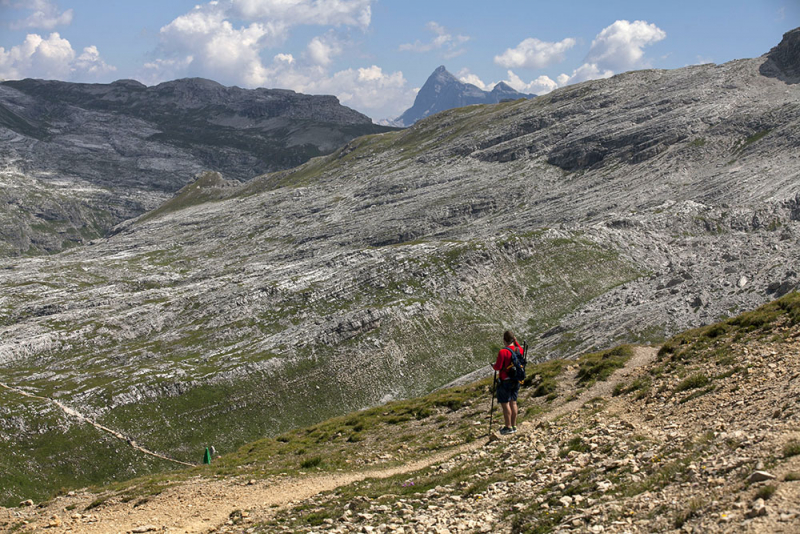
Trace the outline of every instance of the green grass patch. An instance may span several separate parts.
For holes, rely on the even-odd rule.
[[[12,433],[12,440],[0,441],[0,506],[15,507],[23,500],[30,499],[40,502],[71,489],[110,482],[117,478],[131,478],[139,474],[175,470],[175,465],[137,452],[125,443],[87,424],[75,422],[42,401],[17,397],[11,392],[0,390],[0,405],[12,408],[15,416],[25,429],[24,433]]]
[[[783,454],[786,458],[794,456],[800,455],[800,441],[796,440],[792,440],[784,445],[783,450]]]
[[[313,468],[318,467],[323,464],[323,460],[321,456],[314,456],[316,457],[309,458],[301,462],[300,467],[304,469],[309,469]]]
[[[701,388],[707,386],[710,382],[709,378],[705,374],[701,373],[697,373],[683,380],[677,384],[674,390],[676,393],[685,391],[687,390]]]
[[[528,365],[526,369],[527,377],[522,387],[532,387],[534,388],[531,394],[532,397],[541,397],[555,394],[558,385],[556,379],[562,372],[565,362],[564,360],[549,360],[551,361],[533,365]]]
[[[638,391],[642,393],[642,395],[646,394],[650,389],[653,381],[647,377],[640,377],[628,384],[623,382],[616,384],[612,392],[612,396],[618,396]]]
[[[758,336],[771,334],[778,324],[793,326],[800,324],[800,293],[793,292],[753,310],[711,325],[683,332],[669,339],[658,352],[658,360],[667,364],[666,370],[674,370],[685,362],[714,358],[719,364],[731,365],[736,362],[730,355],[732,343],[740,340],[745,336],[751,334]]]
[[[681,404],[685,403],[712,392],[717,388],[713,385],[709,386],[695,391],[686,397],[680,400]]]
[[[608,379],[615,370],[623,367],[633,354],[633,348],[629,345],[622,345],[611,349],[595,353],[587,354],[579,358],[579,369],[577,376],[579,384],[591,385],[598,381],[604,381]]]
[[[590,451],[589,445],[584,442],[580,437],[576,436],[569,440],[564,447],[559,450],[559,457],[564,458],[570,453],[568,452],[574,451],[582,453]]]
[[[700,515],[703,507],[705,506],[705,502],[699,498],[695,498],[690,500],[686,509],[678,512],[675,516],[673,522],[673,528],[680,529],[691,519]]]
[[[756,133],[746,138],[741,146],[740,151],[745,149],[752,144],[758,141],[767,135],[772,131],[770,130],[765,130]]]
[[[760,498],[766,500],[770,499],[774,495],[778,488],[774,485],[765,485],[757,490],[754,496],[754,500]]]
[[[705,146],[706,142],[705,138],[700,137],[695,139],[689,143],[689,146],[698,148],[701,147]]]

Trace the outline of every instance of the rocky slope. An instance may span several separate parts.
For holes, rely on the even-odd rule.
[[[148,87],[129,79],[107,84],[84,84],[28,79],[0,83],[0,173],[9,187],[3,191],[4,201],[0,216],[8,222],[0,233],[0,253],[53,252],[105,234],[113,225],[154,208],[204,170],[216,170],[242,182],[260,173],[293,167],[315,156],[330,153],[358,135],[386,131],[386,127],[374,126],[369,118],[339,104],[335,97],[302,95],[291,91],[226,87],[209,80],[188,78]]]
[[[459,80],[441,65],[431,75],[419,91],[411,108],[405,111],[395,122],[401,126],[409,126],[426,117],[449,109],[478,104],[495,104],[507,100],[514,100],[522,98],[530,98],[537,96],[520,93],[503,82],[498,83],[491,91],[485,91],[472,84],[466,83]]]
[[[104,490],[74,492],[38,506],[0,510],[0,525],[24,532],[128,532],[171,531],[212,533],[321,532],[423,533],[432,532],[644,532],[795,532],[800,526],[800,439],[796,401],[800,369],[800,296],[796,292],[771,304],[720,323],[680,334],[660,348],[626,347],[532,367],[532,379],[521,389],[521,425],[517,435],[487,438],[489,419],[488,380],[353,414],[251,444],[214,460],[212,465],[162,478],[147,477]]]
[[[569,87],[532,100],[455,109],[424,119],[408,130],[359,138],[329,156],[314,159],[296,169],[263,175],[241,186],[209,173],[156,210],[117,227],[115,236],[49,258],[7,259],[0,262],[0,362],[7,384],[61,402],[159,453],[193,462],[208,443],[225,452],[254,439],[397,398],[416,397],[473,372],[485,373],[502,331],[510,326],[529,340],[538,359],[569,356],[621,342],[659,341],[683,329],[713,322],[791,291],[798,284],[800,99],[798,85],[761,71],[788,73],[792,66],[780,61],[800,37],[795,30],[767,57],[667,71],[640,71]],[[69,423],[38,424],[37,413],[48,405],[31,405],[0,431],[8,465],[17,454],[28,473],[65,472],[60,453],[81,438]],[[76,485],[163,467],[75,462],[64,485]],[[9,499],[46,494],[51,488],[23,484]],[[103,453],[90,441],[80,449],[87,458]],[[42,440],[60,446],[40,450]]]
[[[667,342],[653,361],[612,376],[606,387],[589,386],[593,366],[583,361],[565,368],[549,401],[522,393],[528,419],[519,433],[458,454],[421,472],[358,483],[297,503],[254,532],[426,532],[446,529],[451,532],[748,532],[755,533],[796,532],[800,526],[800,446],[796,400],[800,370],[800,301],[796,293],[778,302],[726,322],[683,334]],[[237,527],[223,526],[219,531],[238,532]],[[478,414],[461,414],[470,420]]]

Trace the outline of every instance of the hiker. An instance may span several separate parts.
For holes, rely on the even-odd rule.
[[[516,423],[518,411],[517,404],[517,400],[520,384],[518,380],[512,379],[509,375],[509,369],[513,368],[512,363],[512,350],[516,351],[518,355],[522,355],[522,349],[512,332],[507,330],[503,335],[503,340],[506,347],[499,351],[496,362],[491,366],[495,371],[499,371],[499,383],[497,387],[497,399],[502,409],[504,420],[504,426],[500,431],[501,436],[517,432]]]

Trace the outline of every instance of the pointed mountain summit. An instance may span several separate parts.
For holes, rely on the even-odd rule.
[[[430,76],[417,94],[414,104],[399,117],[395,122],[403,126],[409,126],[423,118],[448,109],[476,104],[493,104],[507,99],[530,98],[537,96],[518,92],[503,82],[498,83],[491,91],[484,91],[472,84],[463,82],[458,79],[443,66],[439,66]]]

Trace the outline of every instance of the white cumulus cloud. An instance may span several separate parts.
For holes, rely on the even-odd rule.
[[[488,84],[484,83],[482,79],[477,75],[471,72],[468,68],[464,68],[459,71],[456,76],[458,77],[460,81],[471,84],[476,86],[482,90],[486,91],[491,90],[494,84]]]
[[[313,63],[324,66],[329,65],[335,57],[342,53],[343,48],[341,43],[330,33],[325,35],[314,37],[308,45],[307,49],[309,57]]]
[[[286,27],[281,21],[267,22],[255,22],[236,28],[227,18],[227,12],[218,4],[213,2],[202,6],[198,6],[191,12],[175,19],[160,30],[161,50],[171,57],[162,58],[162,66],[168,66],[167,61],[177,61],[177,64],[186,64],[188,70],[193,74],[255,86],[263,84],[269,80],[259,52],[268,45],[278,43],[285,37]]]
[[[61,37],[59,33],[53,32],[46,38],[36,34],[28,34],[22,44],[14,46],[7,50],[0,46],[0,78],[7,79],[19,79],[28,77],[58,79],[98,78],[116,69],[104,62],[95,46],[86,47],[81,55],[76,57],[76,53],[68,40]]]
[[[507,49],[503,54],[495,56],[494,63],[509,68],[527,68],[534,69],[546,67],[564,60],[564,53],[576,44],[575,38],[566,38],[559,42],[545,42],[535,38],[526,38],[517,47]]]
[[[336,57],[342,55],[349,42],[340,26],[365,29],[370,25],[372,0],[218,0],[198,5],[161,28],[157,59],[146,64],[139,77],[150,84],[185,76],[204,76],[223,83],[254,87],[285,88],[312,94],[334,94],[345,105],[355,108],[375,118],[397,116],[413,103],[414,94],[401,72],[384,72],[378,65],[334,71],[330,68]],[[304,52],[298,55],[275,51],[268,53],[286,41],[292,28],[303,25],[332,27],[327,32],[312,38],[308,43]]]
[[[619,72],[647,65],[643,61],[644,47],[662,40],[666,37],[666,33],[654,24],[649,24],[645,21],[636,21],[618,20],[601,31],[593,41],[585,63],[596,64],[602,70],[611,70]]]
[[[155,85],[164,81],[170,80],[186,76],[189,67],[195,58],[190,55],[184,57],[172,59],[157,59],[153,61],[145,63],[141,72],[136,76],[139,80],[148,85]]]
[[[92,45],[84,48],[83,52],[76,60],[74,65],[77,70],[95,76],[99,76],[116,71],[116,67],[109,65],[102,59],[96,46]]]
[[[16,9],[33,11],[29,16],[23,19],[14,21],[10,23],[10,28],[16,30],[30,28],[35,28],[51,30],[60,25],[68,25],[72,22],[73,14],[73,10],[71,9],[61,12],[55,2],[47,0],[30,0],[13,2],[9,0],[4,0],[1,5],[7,5]]]
[[[597,34],[582,64],[570,74],[562,73],[554,79],[543,75],[529,82],[525,81],[512,71],[510,67],[542,68],[563,59],[563,53],[574,45],[575,41],[569,38],[557,43],[545,43],[532,38],[522,41],[519,46],[495,57],[495,62],[508,67],[506,84],[521,92],[539,94],[546,94],[559,87],[594,79],[608,78],[618,72],[649,66],[644,56],[644,48],[666,38],[666,33],[655,25],[644,21],[634,21],[618,20]],[[475,81],[469,82],[482,87]]]
[[[618,20],[604,29],[596,36],[582,65],[573,71],[572,75],[562,74],[559,78],[566,77],[567,81],[563,85],[575,83],[593,79],[608,78],[618,72],[645,67],[649,65],[644,58],[644,47],[660,41],[666,38],[666,33],[655,25],[644,21],[636,21]]]
[[[608,78],[614,75],[614,71],[606,69],[603,69],[594,63],[585,63],[573,71],[574,72],[570,75],[563,74],[558,77],[567,80],[564,85],[578,83],[590,80]]]
[[[193,10],[176,18],[160,29],[159,59],[149,64],[150,77],[166,71],[170,61],[176,66],[183,66],[182,71],[174,71],[172,78],[178,75],[204,76],[225,83],[233,83],[251,87],[274,84],[270,67],[262,60],[263,52],[286,41],[291,28],[299,25],[346,26],[365,28],[371,23],[371,0],[218,0],[195,6]],[[326,66],[343,51],[341,43],[330,32],[310,40],[305,55],[307,60],[315,65]],[[288,55],[282,61],[287,63]]]
[[[523,93],[540,95],[548,93],[560,86],[559,82],[551,80],[548,76],[542,75],[530,82],[526,82],[511,70],[507,70],[507,79],[501,81],[514,89]],[[473,84],[486,92],[493,89],[498,82],[484,83],[480,77],[471,72],[467,69],[463,69],[457,73],[459,78],[462,82]]]
[[[295,60],[292,54],[282,53],[275,55],[273,59],[277,62],[284,62],[290,64],[294,64]]]
[[[503,81],[516,90],[523,93],[541,95],[551,92],[559,87],[559,83],[553,80],[546,75],[542,75],[530,82],[525,82],[511,70],[507,70],[508,79]]]
[[[413,43],[400,44],[399,51],[424,52],[429,52],[435,50],[444,50],[446,58],[451,58],[461,54],[465,51],[461,46],[471,39],[465,35],[454,35],[448,31],[445,27],[431,20],[426,26],[426,29],[434,35],[431,41],[423,42],[417,40]]]

